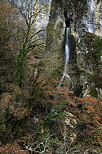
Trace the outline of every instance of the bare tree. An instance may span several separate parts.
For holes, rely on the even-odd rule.
[[[21,20],[25,19],[24,20],[26,25],[26,28],[24,38],[22,42],[22,44],[19,54],[17,56],[17,65],[16,78],[17,82],[19,85],[20,87],[22,84],[23,73],[25,58],[26,60],[26,56],[29,51],[33,49],[37,46],[41,46],[43,44],[40,40],[40,39],[36,37],[40,32],[44,31],[45,30],[41,29],[37,31],[36,30],[35,28],[34,30],[35,24],[40,13],[43,13],[46,9],[48,7],[44,7],[46,6],[39,7],[39,0],[19,0],[15,2],[16,10],[17,8],[21,15]]]

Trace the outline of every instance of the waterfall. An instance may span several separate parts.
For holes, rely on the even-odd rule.
[[[63,75],[58,86],[59,87],[61,87],[62,83],[64,79],[65,77],[68,83],[69,80],[70,82],[71,80],[71,79],[67,72],[68,72],[68,68],[69,58],[69,52],[70,50],[69,41],[70,27],[66,27],[66,31],[65,44],[65,63]]]
[[[70,27],[67,27],[66,30],[66,34],[65,47],[65,58],[66,56],[65,63],[65,73],[66,71],[67,65],[69,61],[69,37]]]
[[[95,33],[95,27],[94,20],[95,6],[94,0],[89,0],[87,1],[88,7],[88,15],[89,15],[87,27],[89,32],[91,33]]]
[[[94,0],[87,0],[87,3],[89,7],[90,12],[92,12],[93,13],[95,9],[95,7]]]
[[[95,25],[94,20],[95,8],[95,4],[94,0],[87,0],[88,10],[87,16],[85,17],[84,18],[84,24],[86,25],[87,31],[91,33],[95,33]]]
[[[86,27],[86,31],[92,33],[96,34],[98,36],[102,36],[102,20],[101,16],[102,12],[102,4],[101,0],[99,2],[96,0],[87,0],[88,11],[86,15],[84,17],[83,21]]]

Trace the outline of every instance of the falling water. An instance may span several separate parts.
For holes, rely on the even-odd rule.
[[[90,33],[94,33],[95,31],[94,17],[94,12],[95,14],[94,10],[95,12],[95,7],[94,0],[87,0],[88,8],[88,20],[86,25],[88,30]]]
[[[66,33],[65,46],[65,63],[63,75],[58,86],[59,87],[61,87],[62,83],[65,77],[68,83],[68,81],[71,81],[71,79],[67,72],[68,72],[68,68],[69,58],[69,53],[70,49],[69,44],[69,37],[70,31],[70,27],[66,27]]]
[[[84,18],[84,24],[86,25],[87,29],[87,31],[91,33],[95,33],[95,25],[94,21],[95,9],[95,1],[93,0],[87,0],[88,10],[87,16],[85,17]]]
[[[92,12],[93,13],[95,9],[94,0],[87,0],[87,3],[89,7],[91,13]]]

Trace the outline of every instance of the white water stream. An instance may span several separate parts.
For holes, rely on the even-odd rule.
[[[68,68],[69,58],[69,53],[70,49],[69,44],[69,37],[70,31],[70,27],[66,27],[66,32],[65,45],[65,63],[63,75],[58,86],[59,87],[61,87],[64,79],[65,77],[67,81],[67,84],[70,80],[71,82],[71,79],[67,72],[68,72]]]
[[[86,26],[86,30],[87,32],[96,34],[97,36],[101,36],[102,38],[102,1],[100,0],[99,2],[96,0],[87,0],[88,10],[86,16],[85,15],[83,21]]]
[[[95,1],[93,0],[87,0],[88,10],[87,16],[84,17],[84,24],[86,25],[87,31],[91,33],[95,33],[95,25],[94,21],[95,7]]]

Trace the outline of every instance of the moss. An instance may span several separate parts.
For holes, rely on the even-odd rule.
[[[89,77],[92,82],[94,82],[96,87],[101,88],[102,88],[102,77],[98,75],[90,75]]]
[[[4,132],[6,131],[6,126],[4,122],[5,120],[3,116],[4,115],[0,115],[0,137],[2,137]]]
[[[96,97],[97,99],[98,93],[97,95],[97,91],[94,87],[90,87],[90,94],[92,97]]]
[[[85,36],[85,42],[89,52],[86,54],[86,58],[85,61],[89,63],[92,63],[93,65],[94,70],[95,68],[95,67],[99,69],[98,66],[99,68],[100,62],[100,61],[102,53],[102,39],[99,37],[93,34],[87,33]]]
[[[102,39],[98,36],[96,36],[94,42],[95,47],[96,51],[96,54],[99,58],[102,54]]]
[[[5,91],[6,87],[5,88],[4,81],[2,80],[0,80],[0,94],[1,94]]]
[[[84,13],[87,11],[87,1],[85,0],[81,0],[81,2],[78,0],[68,0],[70,1],[66,0],[64,6],[64,7],[68,9],[68,12],[70,9],[70,11],[74,9],[76,14],[76,17],[78,20],[82,18]]]
[[[63,22],[59,22],[57,26],[60,30],[61,29],[63,28]]]
[[[90,74],[92,75],[88,75],[89,83],[93,84],[90,87],[90,92],[91,96],[96,97],[97,97],[98,94],[97,93],[96,88],[102,88],[102,86],[101,79],[102,81],[101,72],[101,64],[102,48],[102,39],[98,36],[94,35],[96,34],[86,33],[85,37],[84,41],[85,39],[86,46],[88,50],[88,52],[85,57],[85,60],[84,58],[87,68],[88,66],[92,73]],[[94,84],[94,88],[93,86]]]
[[[93,43],[95,51],[94,52],[92,57],[93,59],[92,60],[94,67],[96,67],[97,70],[98,68],[97,73],[99,71],[100,63],[102,52],[102,39],[99,39],[101,38],[96,36],[94,40],[94,43]]]

